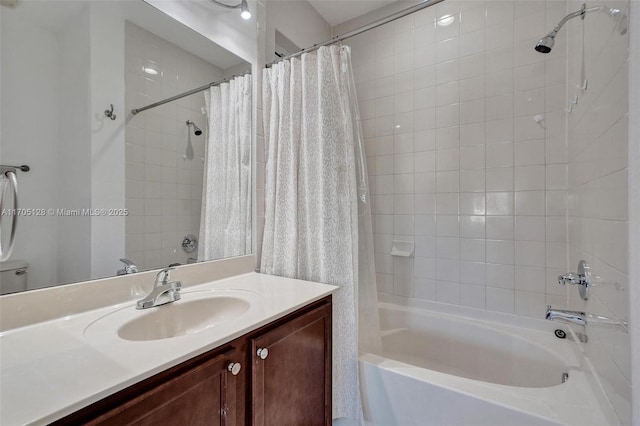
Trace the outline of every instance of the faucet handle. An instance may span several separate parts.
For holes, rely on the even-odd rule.
[[[558,275],[558,282],[560,285],[564,285],[568,283],[574,285],[578,285],[579,289],[579,294],[583,300],[588,300],[589,296],[589,288],[591,285],[591,274],[589,265],[583,259],[579,263],[578,268],[576,273],[569,273],[562,275]]]
[[[584,275],[572,273],[566,273],[568,274],[560,275],[558,277],[558,283],[562,285],[565,285],[566,283],[582,285],[586,282],[585,278],[586,278]]]
[[[139,272],[138,266],[134,264],[131,260],[125,258],[121,258],[119,259],[124,265],[123,269],[118,270],[117,273],[118,275],[122,275],[135,273]]]
[[[157,287],[163,285],[167,285],[169,280],[170,275],[170,271],[175,270],[175,268],[173,267],[168,267],[160,270],[157,274],[155,282],[154,287]]]

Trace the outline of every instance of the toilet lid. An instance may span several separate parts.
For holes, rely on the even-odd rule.
[[[0,272],[10,271],[12,270],[28,268],[29,265],[27,261],[23,260],[9,260],[11,261],[0,262]]]

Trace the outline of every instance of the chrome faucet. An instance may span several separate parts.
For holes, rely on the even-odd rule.
[[[124,275],[131,274],[139,272],[139,270],[137,266],[131,261],[125,258],[121,258],[120,261],[124,264],[124,268],[117,270],[117,275]]]
[[[170,271],[174,270],[176,268],[164,268],[157,274],[153,289],[145,298],[137,301],[137,309],[145,309],[162,305],[180,300],[181,296],[180,291],[182,285],[180,281],[169,282]]]
[[[579,290],[580,297],[584,300],[588,300],[589,296],[589,291],[591,284],[591,273],[589,265],[583,259],[579,263],[577,273],[569,273],[562,275],[558,276],[558,283],[561,285],[569,284],[578,286]]]
[[[585,312],[578,311],[564,310],[554,309],[548,304],[546,312],[546,320],[558,320],[574,324],[585,326],[586,324],[586,316]]]

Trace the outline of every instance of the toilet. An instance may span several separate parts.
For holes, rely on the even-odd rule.
[[[14,260],[10,261],[0,262],[0,294],[8,294],[23,291],[27,289],[28,262],[21,260]]]

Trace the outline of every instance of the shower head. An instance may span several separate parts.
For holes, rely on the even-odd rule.
[[[195,135],[198,136],[202,134],[202,130],[192,121],[191,120],[187,120],[186,123],[187,126],[193,126],[194,132]]]
[[[582,20],[588,12],[604,12],[612,18],[616,22],[616,27],[621,35],[627,34],[627,15],[619,9],[609,8],[602,6],[596,6],[588,8],[583,3],[580,10],[570,13],[561,19],[554,29],[541,39],[538,42],[535,47],[535,50],[541,53],[548,53],[552,50],[555,40],[557,34],[567,21],[580,16]]]
[[[535,50],[541,53],[549,53],[552,49],[554,45],[555,41],[555,37],[557,33],[551,32],[541,39],[538,42],[535,47]]]

